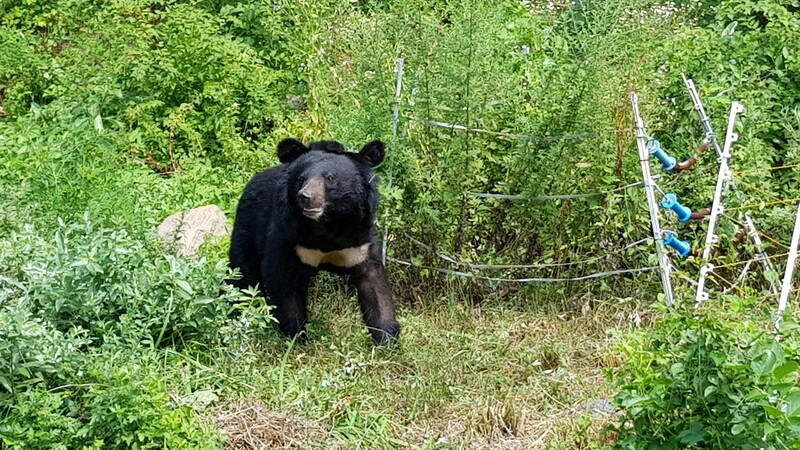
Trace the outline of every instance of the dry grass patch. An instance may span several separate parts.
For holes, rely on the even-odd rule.
[[[318,424],[312,421],[289,416],[269,409],[260,401],[256,399],[248,399],[230,404],[220,410],[213,421],[225,439],[225,448],[233,450],[292,449],[325,448],[325,442],[330,438],[329,434]]]

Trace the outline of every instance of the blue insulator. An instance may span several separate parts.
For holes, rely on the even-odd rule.
[[[672,193],[667,193],[662,199],[661,204],[663,208],[669,209],[675,212],[679,221],[682,222],[686,222],[690,220],[692,215],[690,208],[684,206],[678,202],[676,195]]]
[[[662,149],[659,140],[652,139],[647,142],[646,146],[650,154],[654,155],[661,163],[665,171],[670,171],[674,169],[677,163],[676,159],[668,154]]]
[[[665,234],[665,238],[663,242],[666,246],[673,248],[682,257],[687,257],[691,250],[690,242],[679,240],[676,235],[671,232],[667,231]]]

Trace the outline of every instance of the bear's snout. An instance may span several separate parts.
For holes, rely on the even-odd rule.
[[[318,220],[323,215],[325,206],[325,188],[323,179],[320,177],[315,177],[306,181],[300,190],[297,194],[297,202],[303,211],[303,215],[314,220]]]

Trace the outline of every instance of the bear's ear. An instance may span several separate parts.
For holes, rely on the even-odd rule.
[[[375,167],[379,165],[383,162],[385,155],[385,148],[384,143],[379,140],[375,140],[368,143],[360,150],[359,155],[365,159],[371,167]]]
[[[309,150],[310,149],[297,139],[289,138],[281,141],[278,145],[277,154],[278,152],[278,157],[281,163],[290,163]]]

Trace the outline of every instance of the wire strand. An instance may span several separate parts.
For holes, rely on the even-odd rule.
[[[765,239],[778,246],[784,249],[788,250],[788,246],[785,245],[776,239],[757,230],[757,234]],[[746,225],[742,222],[736,219],[725,213],[721,214],[729,220],[741,227],[746,229]]]
[[[738,207],[726,208],[726,210],[731,211],[739,211],[750,210],[761,209],[768,206],[782,205],[786,206],[786,202],[796,202],[800,201],[800,197],[796,199],[792,199],[787,201],[782,200],[764,203],[743,205]]]
[[[472,128],[462,125],[423,119],[411,118],[416,121],[428,126],[448,129],[456,131],[463,131],[490,135],[498,137],[504,137],[509,139],[522,140],[532,142],[543,142],[567,140],[588,139],[597,137],[597,133],[592,133],[586,132],[567,135],[551,136],[542,136],[526,135],[503,132],[499,132],[476,128]]]
[[[745,181],[737,178],[737,181],[746,186],[762,194],[772,198],[778,202],[790,207],[794,208],[797,206],[791,204],[786,201],[767,191],[757,187],[752,184]]]
[[[600,272],[578,277],[554,278],[512,278],[490,277],[475,274],[468,272],[458,271],[423,265],[417,265],[410,262],[390,257],[386,260],[399,264],[411,267],[415,267],[432,270],[442,273],[460,277],[486,281],[497,282],[528,283],[552,283],[576,281],[585,281],[603,278],[618,275],[651,271],[658,269],[658,266],[653,266],[634,269],[624,269]]]
[[[714,276],[715,279],[722,281],[726,284],[728,285],[728,290],[733,289],[737,291],[741,296],[746,296],[746,293],[739,287],[722,276],[718,274],[717,274],[712,271],[712,272],[709,273]],[[727,291],[723,290],[723,294]]]
[[[543,195],[532,197],[527,197],[523,195],[484,193],[476,193],[468,192],[464,194],[470,197],[495,199],[512,200],[517,201],[522,200],[540,202],[554,200],[562,200],[587,198],[605,195],[644,185],[644,181],[640,181],[616,188],[610,190],[578,194],[569,194]],[[653,180],[660,179],[660,174],[652,177]]]
[[[749,263],[761,261],[764,258],[756,257],[757,258],[752,258],[748,260],[744,260],[726,264],[715,264],[713,268],[722,268],[733,267]],[[787,253],[778,254],[774,255],[769,255],[769,258],[773,259],[777,258],[781,258],[789,255],[788,251]]]
[[[746,170],[738,171],[737,174],[742,175],[753,173],[767,172],[787,169],[800,167],[800,163],[796,164],[786,165],[773,167],[763,168],[758,168]]]
[[[646,242],[652,238],[643,238],[626,246],[607,253],[605,255],[592,257],[579,261],[564,263],[546,263],[521,265],[509,264],[492,265],[488,264],[473,264],[460,261],[453,257],[438,251],[432,247],[406,234],[406,237],[416,245],[434,254],[441,259],[450,263],[475,270],[496,269],[531,269],[561,267],[565,267],[589,263],[601,260],[639,245]]]

